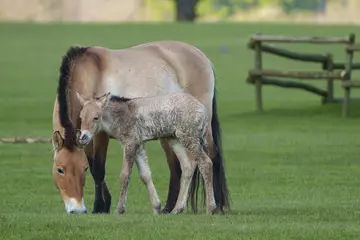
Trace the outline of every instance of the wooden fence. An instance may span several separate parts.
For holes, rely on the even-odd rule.
[[[20,137],[17,137],[13,138],[0,138],[0,144],[5,143],[51,143],[51,138],[30,138]]]
[[[247,82],[255,85],[256,107],[258,112],[263,112],[262,85],[274,85],[287,88],[299,88],[321,96],[323,103],[339,102],[343,102],[343,116],[349,116],[350,91],[351,87],[360,87],[360,81],[351,80],[351,72],[355,69],[360,69],[360,63],[353,63],[353,53],[360,50],[360,45],[355,45],[355,35],[351,34],[347,37],[333,37],[301,36],[297,37],[289,36],[271,36],[259,34],[255,34],[250,39],[247,47],[255,51],[255,65],[254,69],[250,70],[248,75]],[[347,59],[345,63],[334,62],[333,56],[329,53],[324,55],[320,54],[299,53],[276,47],[271,46],[265,42],[288,43],[300,43],[323,44],[341,44],[345,45]],[[284,71],[263,69],[262,53],[264,52],[289,59],[306,62],[320,63],[322,67],[322,71]],[[310,84],[285,80],[276,79],[275,77],[285,77],[301,79],[318,79],[327,81],[327,86],[326,90],[321,89]],[[341,80],[344,91],[344,98],[334,98],[334,80]]]

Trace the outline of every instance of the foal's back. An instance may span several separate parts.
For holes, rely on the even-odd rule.
[[[183,93],[175,93],[151,97],[133,99],[129,103],[129,109],[133,108],[133,113],[137,116],[140,126],[147,128],[153,128],[164,133],[174,133],[175,130],[190,128],[197,128],[201,129],[203,124],[206,120],[207,115],[205,106],[190,94],[181,92]]]
[[[190,117],[196,115],[201,114],[206,111],[204,105],[199,102],[196,98],[189,94],[184,92],[174,93],[164,95],[149,97],[140,98],[136,98],[129,102],[130,106],[132,105],[138,114],[150,115],[153,114],[164,114],[175,117]]]

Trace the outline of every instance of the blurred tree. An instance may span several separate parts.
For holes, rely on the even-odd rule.
[[[285,12],[289,13],[293,11],[299,10],[312,11],[316,11],[322,13],[324,13],[326,10],[327,0],[283,0],[283,8]]]
[[[195,20],[197,16],[196,10],[196,6],[199,0],[175,0],[176,6],[176,20],[179,21],[191,21],[191,22]]]

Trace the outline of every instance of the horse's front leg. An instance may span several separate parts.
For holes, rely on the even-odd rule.
[[[120,192],[119,203],[118,201],[117,212],[119,214],[123,214],[125,211],[126,202],[127,198],[127,192],[131,174],[132,169],[137,150],[139,146],[139,145],[130,144],[126,144],[123,151],[124,153],[122,168],[120,176],[120,179],[122,187]]]
[[[94,205],[92,213],[109,213],[111,204],[111,194],[110,194],[105,181],[105,168],[107,151],[109,140],[108,134],[102,132],[93,137],[93,147],[91,152],[90,146],[87,147],[88,150],[86,152],[91,172],[94,180],[95,186],[95,196]]]

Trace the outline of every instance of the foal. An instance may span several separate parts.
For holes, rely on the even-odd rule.
[[[79,143],[87,145],[96,133],[104,131],[109,135],[119,140],[124,150],[123,164],[121,174],[122,187],[117,208],[118,215],[124,213],[130,177],[135,157],[141,178],[147,187],[154,212],[160,212],[160,201],[152,181],[150,169],[145,158],[136,156],[144,153],[144,143],[151,140],[156,140],[165,138],[169,139],[170,144],[180,163],[182,171],[179,195],[172,213],[179,213],[184,210],[192,177],[197,165],[204,180],[206,195],[207,213],[213,213],[216,209],[213,187],[212,170],[212,162],[206,153],[205,131],[207,120],[206,107],[188,93],[177,93],[159,96],[129,99],[121,97],[113,96],[108,93],[100,97],[86,101],[78,92],[77,96],[83,107],[80,114],[81,122],[81,133]]]

